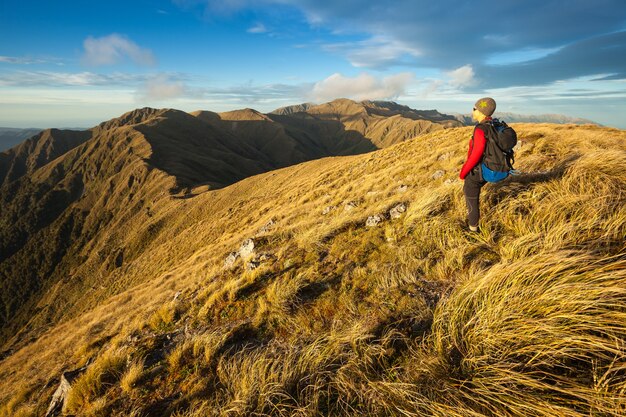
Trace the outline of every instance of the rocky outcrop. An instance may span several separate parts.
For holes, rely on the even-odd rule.
[[[249,238],[248,237],[241,245],[238,252],[240,257],[244,258],[248,258],[254,254],[255,247],[255,243],[253,239]]]

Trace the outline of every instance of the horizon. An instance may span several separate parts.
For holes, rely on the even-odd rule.
[[[120,117],[125,114],[142,108],[133,108],[113,116],[107,119],[99,120],[94,121],[92,124],[80,126],[76,125],[73,126],[69,124],[64,125],[52,126],[45,125],[41,126],[32,126],[28,125],[22,126],[16,126],[0,125],[0,129],[39,129],[43,130],[50,129],[73,130],[85,130],[93,128],[99,124],[115,118]],[[497,118],[499,113],[508,113],[523,117],[560,116],[571,117],[569,116],[555,113],[533,114],[527,114],[508,112],[502,112],[496,111],[493,116]],[[411,110],[424,111],[437,111],[441,114],[452,116],[460,115],[468,117],[471,117],[471,113],[449,112],[441,111],[437,109],[416,109],[410,106]],[[252,107],[240,107],[221,111],[216,113],[242,110],[249,108],[253,110],[258,111],[264,114],[268,114],[280,108],[273,108],[268,111],[261,111]],[[201,109],[185,110],[168,107],[157,107],[154,109],[170,109],[182,111],[189,113],[197,111],[215,111],[210,109]],[[302,102],[302,103],[289,104],[282,107],[288,107],[306,104],[311,104],[315,106],[320,105],[325,103]],[[404,103],[388,100],[372,100],[375,101],[386,101],[402,105]],[[343,96],[334,100],[344,99]],[[604,126],[608,128],[613,126]],[[595,121],[591,120],[590,121],[595,123]]]
[[[221,112],[249,107],[265,113],[280,107],[308,102],[322,103],[341,97],[356,100],[390,100],[419,110],[434,109],[442,113],[468,114],[478,97],[493,96],[499,105],[496,111],[528,115],[556,114],[587,119],[608,126],[626,129],[626,4],[616,0],[604,0],[602,4],[574,3],[564,9],[559,1],[530,1],[522,5],[479,2],[476,6],[507,17],[484,26],[471,18],[476,7],[468,8],[463,2],[449,0],[435,4],[403,1],[384,7],[366,0],[338,4],[297,0],[230,1],[174,0],[96,3],[72,2],[66,7],[40,2],[25,4],[7,0],[0,6],[0,126],[26,128],[77,126],[88,128],[139,107],[173,108],[189,112],[201,109]]]

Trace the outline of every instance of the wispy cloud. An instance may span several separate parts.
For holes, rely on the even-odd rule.
[[[5,86],[49,86],[53,87],[66,86],[118,86],[122,85],[126,86],[145,81],[146,76],[118,72],[109,74],[101,74],[90,72],[81,72],[77,73],[65,72],[37,71],[19,71],[0,75],[0,85]]]
[[[17,65],[26,65],[43,64],[52,63],[61,64],[61,60],[57,59],[49,58],[44,58],[20,57],[0,56],[0,63],[5,63]]]
[[[40,60],[35,60],[31,58],[22,57],[18,57],[0,56],[0,62],[5,63],[20,65],[26,65],[39,63],[43,62]]]
[[[325,101],[334,99],[340,97],[350,98],[356,100],[379,99],[393,99],[405,93],[406,89],[414,80],[414,74],[406,72],[381,78],[377,78],[371,74],[363,73],[355,77],[347,77],[341,74],[336,73],[315,84],[310,94],[311,98],[315,101]]]
[[[152,52],[148,49],[142,48],[126,37],[116,33],[100,38],[88,37],[83,43],[84,48],[83,63],[90,66],[97,66],[114,65],[129,59],[137,65],[148,66],[155,65],[156,60]]]
[[[157,101],[162,101],[174,99],[182,97],[188,94],[188,90],[183,81],[175,79],[166,74],[160,74],[146,80],[138,91],[138,96],[140,100]]]
[[[269,31],[263,23],[257,23],[257,24],[251,27],[247,30],[248,33],[257,34],[267,33]]]

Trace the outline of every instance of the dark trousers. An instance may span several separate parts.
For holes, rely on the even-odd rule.
[[[466,177],[464,181],[463,191],[466,201],[468,213],[468,224],[471,226],[478,226],[480,216],[479,203],[479,199],[481,188],[487,183],[482,178],[480,171],[480,166],[476,166]]]

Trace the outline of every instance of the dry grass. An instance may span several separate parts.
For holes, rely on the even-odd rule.
[[[141,381],[144,376],[144,360],[139,360],[131,363],[120,379],[120,386],[122,390],[125,394],[133,396],[138,385]]]
[[[24,369],[23,376],[42,369],[45,377],[31,383],[20,397],[4,394],[3,410],[14,410],[34,399],[33,392],[67,365],[51,358],[80,350],[100,357],[74,386],[71,410],[83,414],[105,411],[115,414],[198,416],[204,415],[385,416],[591,416],[626,415],[626,241],[626,133],[610,129],[545,125],[517,125],[523,143],[517,158],[522,175],[483,190],[481,235],[468,235],[462,228],[466,210],[457,176],[471,129],[453,129],[438,132],[370,154],[314,161],[247,179],[222,190],[207,192],[189,200],[176,200],[164,209],[172,223],[163,239],[149,248],[149,258],[139,257],[128,272],[155,271],[149,264],[162,263],[163,273],[56,330],[3,361],[3,369]],[[275,256],[251,272],[240,259],[232,269],[223,269],[223,258],[256,232],[273,216],[279,225],[259,240],[259,250]],[[387,211],[400,201],[408,204],[407,212],[397,220],[386,219],[380,227],[365,228],[366,217]],[[126,360],[112,361],[106,347],[118,346],[147,361],[125,368]],[[21,379],[2,370],[0,386],[5,393]],[[441,168],[447,174],[434,181],[430,175]],[[343,210],[346,201],[359,202],[353,210]],[[330,205],[338,207],[323,216],[321,210]],[[178,302],[171,301],[176,291],[182,291]],[[126,394],[124,406],[115,399]]]
[[[118,383],[121,377],[126,364],[126,353],[119,351],[106,351],[95,362],[88,367],[87,371],[74,382],[66,400],[64,411],[71,414],[87,410],[87,414],[99,415],[103,415],[106,407],[106,399],[101,397],[114,385]]]

